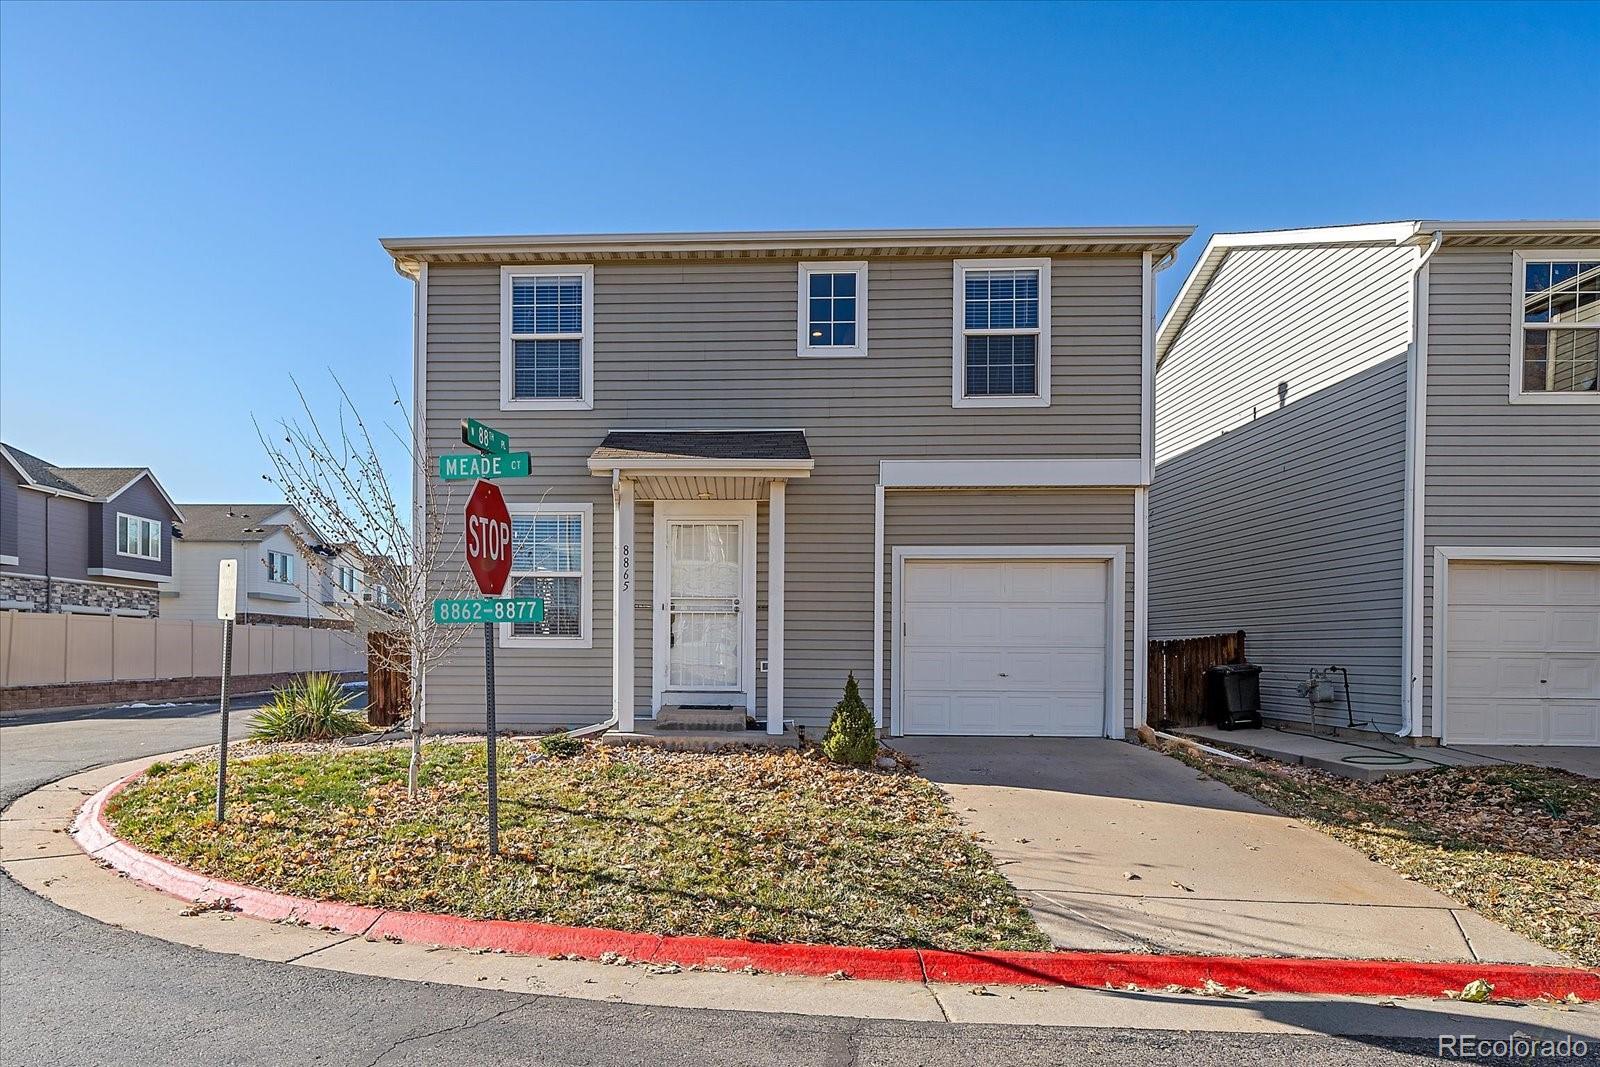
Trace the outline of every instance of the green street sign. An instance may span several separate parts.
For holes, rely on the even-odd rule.
[[[531,460],[530,453],[525,452],[488,454],[478,453],[445,455],[439,457],[439,477],[444,480],[453,480],[526,478],[530,475]]]
[[[538,623],[544,621],[544,599],[536,597],[437,599],[433,601],[435,623],[441,625],[469,625],[489,623]]]
[[[464,443],[482,452],[497,454],[505,454],[511,451],[511,443],[508,435],[474,419],[466,418],[461,421],[461,435]]]

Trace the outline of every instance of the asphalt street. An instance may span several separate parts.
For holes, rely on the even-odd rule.
[[[1241,1035],[1055,1027],[1029,1028],[877,1021],[722,1010],[689,1010],[578,1001],[341,974],[203,952],[110,927],[43,901],[7,878],[0,879],[0,1063],[6,1067],[198,1065],[409,1064],[691,1064],[701,1067],[753,1064],[1054,1066],[1104,1060],[1132,1067],[1148,1064],[1398,1064],[1434,1060],[1434,1041],[1379,1038]],[[214,705],[62,713],[40,719],[0,721],[0,793],[5,804],[38,785],[81,769],[216,741],[218,722]]]

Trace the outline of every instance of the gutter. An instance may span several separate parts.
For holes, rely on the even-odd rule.
[[[1401,726],[1395,737],[1414,737],[1419,719],[1417,708],[1421,698],[1422,630],[1421,612],[1424,594],[1424,505],[1425,501],[1428,310],[1429,288],[1427,265],[1442,243],[1443,231],[1436,229],[1412,269],[1412,339],[1407,371],[1407,438],[1406,442],[1403,553],[1404,562],[1402,676],[1406,682],[1401,705]]]

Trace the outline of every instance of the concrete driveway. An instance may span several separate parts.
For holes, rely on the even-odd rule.
[[[895,746],[918,760],[923,773],[950,793],[955,810],[983,839],[1055,945],[1070,949],[1550,963],[1570,962],[1329,839],[1172,759],[1133,744],[1103,739],[987,738],[900,738]]]

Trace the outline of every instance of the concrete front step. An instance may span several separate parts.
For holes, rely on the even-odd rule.
[[[701,732],[719,731],[742,732],[746,729],[747,712],[744,708],[693,706],[668,706],[660,709],[655,718],[654,725],[658,730],[683,730]]]

